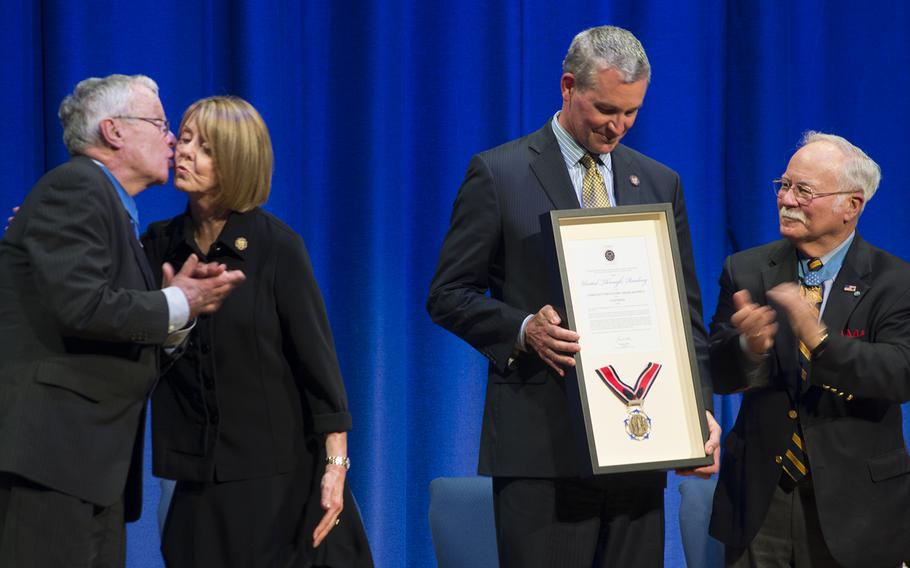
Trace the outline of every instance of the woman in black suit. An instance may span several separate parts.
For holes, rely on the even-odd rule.
[[[198,318],[186,344],[186,352],[163,377],[152,398],[154,474],[177,482],[161,542],[168,567],[220,566],[225,567],[330,565],[346,566],[373,565],[361,522],[344,485],[349,466],[346,431],[352,426],[345,392],[321,295],[302,238],[274,216],[259,208],[269,196],[272,171],[272,150],[268,131],[258,112],[247,101],[234,97],[211,97],[192,104],[181,121],[175,155],[174,185],[189,196],[188,210],[173,219],[151,225],[143,241],[153,267],[168,263],[176,269],[191,251],[200,258],[245,271],[247,278],[215,315]],[[167,265],[162,276],[166,282],[173,273]]]

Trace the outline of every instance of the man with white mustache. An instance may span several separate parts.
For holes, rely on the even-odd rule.
[[[581,349],[578,334],[566,328],[556,309],[563,301],[548,219],[550,210],[669,202],[673,207],[693,334],[705,392],[705,407],[712,408],[707,363],[706,335],[681,183],[677,172],[619,143],[634,123],[650,81],[650,66],[641,43],[629,32],[609,25],[583,31],[574,38],[565,59],[560,83],[563,105],[537,132],[474,156],[454,205],[450,228],[442,247],[427,306],[432,319],[476,348],[490,360],[478,473],[493,476],[494,507],[500,563],[504,567],[663,566],[665,472],[651,472],[585,477],[569,414],[564,376],[575,364],[573,355]],[[715,465],[685,473],[707,476],[715,471],[720,430],[709,412],[710,435],[705,455],[715,454]]]
[[[808,131],[783,175],[774,182],[782,240],[734,254],[725,261],[717,310],[711,326],[710,353],[715,392],[722,394],[744,391],[738,418],[726,441],[712,517],[711,534],[726,544],[726,565],[732,567],[780,566],[807,567],[898,567],[910,554],[910,461],[902,431],[901,403],[910,400],[910,265],[863,240],[856,232],[858,219],[880,183],[880,167],[861,150],[840,136]]]

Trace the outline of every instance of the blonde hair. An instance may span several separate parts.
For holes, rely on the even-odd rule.
[[[219,185],[218,203],[228,209],[240,212],[246,212],[264,204],[269,197],[273,167],[273,152],[268,130],[261,116],[251,104],[241,98],[233,96],[215,96],[196,101],[184,112],[179,131],[190,121],[194,121],[199,134],[210,148]]]

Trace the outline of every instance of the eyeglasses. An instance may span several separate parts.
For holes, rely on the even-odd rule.
[[[115,116],[111,118],[139,120],[152,124],[163,134],[168,134],[170,125],[168,119],[131,116]]]
[[[806,206],[810,204],[813,199],[841,194],[851,194],[861,190],[851,190],[831,192],[816,192],[809,186],[802,183],[798,183],[794,185],[791,181],[782,179],[774,179],[772,182],[773,192],[778,199],[782,199],[786,194],[792,190],[797,203],[801,206]]]

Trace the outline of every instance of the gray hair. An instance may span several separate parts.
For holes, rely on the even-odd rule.
[[[138,86],[147,88],[157,96],[158,88],[156,82],[144,75],[131,75],[114,74],[103,78],[92,77],[79,82],[72,93],[66,96],[59,107],[58,116],[63,127],[63,140],[71,156],[81,154],[88,148],[103,145],[99,125],[106,118],[128,114],[136,94],[134,87]]]
[[[611,26],[601,26],[582,31],[573,39],[563,63],[563,73],[571,73],[575,77],[578,88],[584,90],[593,86],[595,73],[604,69],[616,69],[621,75],[625,83],[632,83],[645,78],[649,83],[651,76],[650,64],[643,47],[637,38],[630,32],[622,28]]]
[[[835,146],[847,159],[839,174],[839,184],[842,191],[859,190],[863,192],[866,204],[871,200],[879,186],[881,178],[881,171],[879,165],[868,156],[864,151],[857,147],[841,136],[814,131],[807,131],[801,140],[800,147],[816,142],[826,142]]]

